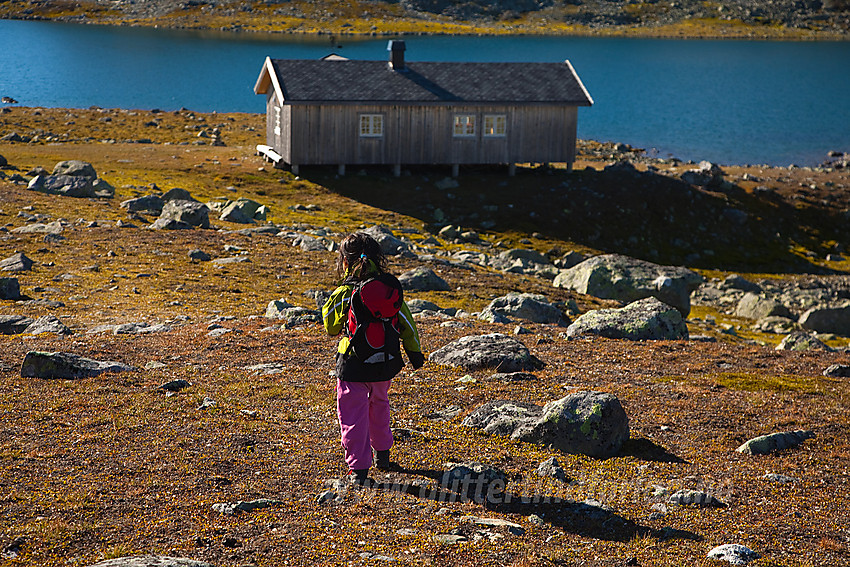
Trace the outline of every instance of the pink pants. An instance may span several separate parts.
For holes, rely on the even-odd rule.
[[[377,451],[390,449],[393,443],[393,438],[390,426],[390,408],[388,394],[391,381],[371,382],[354,382],[338,380],[337,387],[337,407],[341,433],[341,441],[345,451],[346,462],[351,470],[368,469],[372,464],[372,446]]]

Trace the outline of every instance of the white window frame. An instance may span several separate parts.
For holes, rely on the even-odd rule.
[[[274,132],[276,136],[281,137],[281,113],[282,111],[280,106],[275,106],[274,119]]]
[[[378,138],[383,137],[384,129],[384,114],[359,114],[359,134],[361,138]]]
[[[477,120],[475,114],[455,114],[453,120],[453,137],[476,137],[476,124]]]
[[[483,122],[484,127],[483,132],[483,137],[506,137],[507,116],[504,114],[485,114]]]

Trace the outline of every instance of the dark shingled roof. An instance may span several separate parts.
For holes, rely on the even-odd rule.
[[[387,61],[329,60],[294,60],[274,59],[272,63],[281,84],[285,100],[292,102],[372,102],[421,103],[459,102],[486,103],[565,103],[591,106],[592,101],[570,65],[566,63],[493,63],[471,62],[407,62],[404,71],[392,71]]]

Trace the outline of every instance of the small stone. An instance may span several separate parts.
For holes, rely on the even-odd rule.
[[[711,559],[726,561],[734,565],[745,565],[749,562],[760,557],[758,553],[749,548],[739,544],[725,544],[716,547],[709,551],[707,557]]]

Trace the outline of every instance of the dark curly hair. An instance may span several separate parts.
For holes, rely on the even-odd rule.
[[[339,252],[336,263],[336,269],[338,276],[346,281],[356,281],[364,279],[366,275],[362,269],[370,259],[373,262],[379,273],[387,273],[387,260],[380,246],[376,240],[367,234],[360,232],[349,235],[342,240],[339,247]]]

